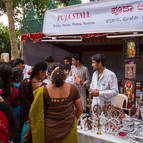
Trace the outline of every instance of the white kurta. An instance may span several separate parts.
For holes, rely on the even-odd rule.
[[[99,105],[102,107],[104,105],[104,101],[111,101],[111,102],[114,106],[116,105],[115,98],[115,97],[118,93],[118,83],[116,75],[111,71],[105,68],[102,75],[98,81],[98,71],[95,71],[93,75],[92,80],[90,87],[90,89],[94,90],[97,89],[99,90],[99,96],[97,97],[93,97],[92,106],[92,110],[94,106],[94,105],[98,104]]]
[[[74,77],[74,75],[77,75],[82,81],[83,83],[82,87],[81,85],[77,85],[75,82],[75,86],[78,88],[80,95],[82,101],[83,109],[86,110],[86,90],[89,86],[90,82],[89,77],[89,72],[87,68],[88,67],[86,67],[82,65],[81,66],[80,68],[77,68],[74,66],[71,67],[71,71],[70,75]]]

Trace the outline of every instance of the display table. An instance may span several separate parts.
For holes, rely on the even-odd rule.
[[[107,134],[98,135],[92,131],[86,131],[79,129],[78,130],[78,143],[130,143],[129,139],[125,138],[120,138],[120,137]]]

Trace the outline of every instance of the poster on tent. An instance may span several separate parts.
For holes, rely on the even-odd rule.
[[[130,79],[136,79],[136,64],[125,64],[125,78]]]
[[[135,79],[124,79],[124,93],[128,98],[128,104],[131,105],[135,104],[136,89],[136,83]]]
[[[105,33],[120,32],[143,31],[143,0],[102,0],[104,1],[95,2],[84,4],[70,6],[56,9],[48,10],[45,12],[43,28],[43,33],[47,35],[67,35],[78,34],[99,33]]]
[[[139,58],[139,40],[135,38],[134,39],[128,38],[130,39],[125,39],[124,42],[124,56],[125,60],[130,61],[134,60]]]

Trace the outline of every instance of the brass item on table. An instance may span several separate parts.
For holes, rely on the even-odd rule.
[[[140,118],[139,117],[141,113],[140,114],[140,109],[143,104],[143,101],[139,99],[137,100],[138,104],[137,109],[135,115],[136,118]]]
[[[101,120],[99,116],[97,119],[97,129],[98,127],[97,135],[101,135],[102,134],[101,131]]]

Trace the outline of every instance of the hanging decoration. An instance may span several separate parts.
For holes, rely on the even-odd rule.
[[[30,33],[28,34],[22,35],[21,37],[21,41],[26,41],[28,38],[33,41],[40,41],[42,39],[43,35],[42,33],[36,33],[32,34]]]
[[[136,79],[136,64],[125,64],[125,78],[130,79]]]
[[[129,106],[130,105],[136,104],[135,103],[135,99],[136,85],[135,79],[125,79],[124,82],[124,93],[128,98],[128,108]]]
[[[124,42],[124,55],[125,61],[137,60],[139,57],[139,40],[135,38],[131,39],[130,37],[129,39],[125,39]]]

